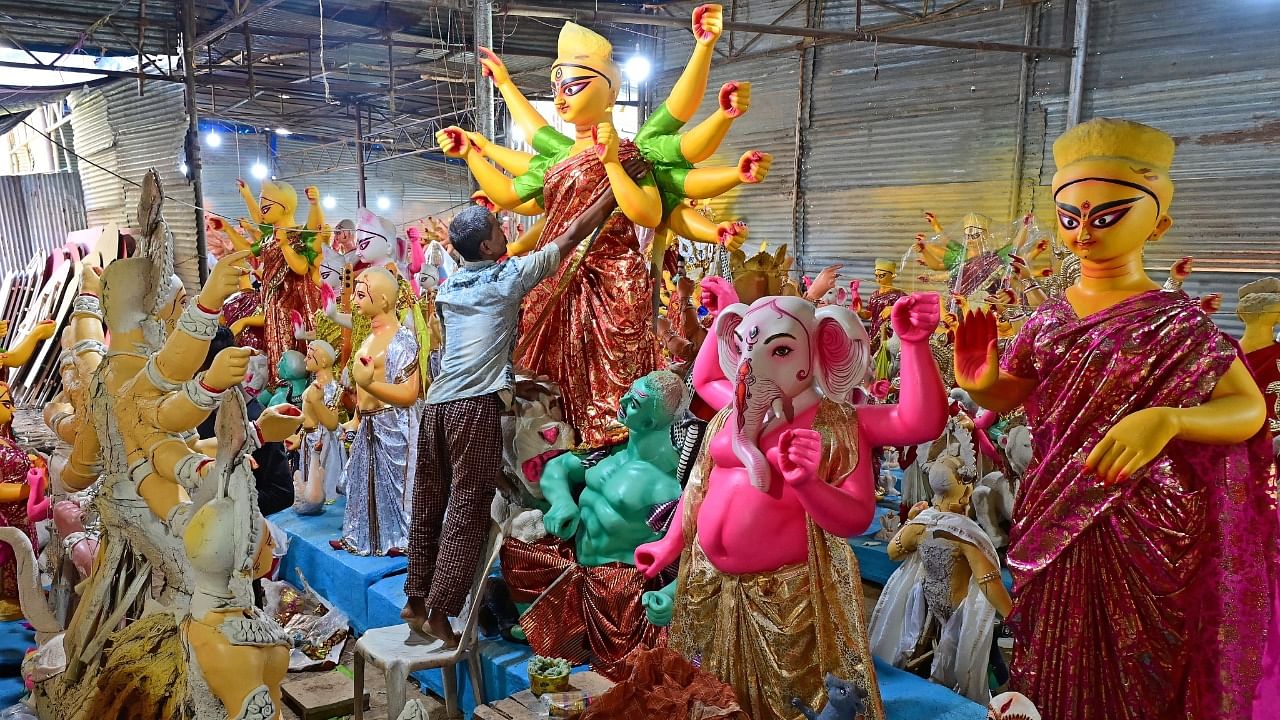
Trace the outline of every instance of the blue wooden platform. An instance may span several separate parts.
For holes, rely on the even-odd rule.
[[[350,617],[357,634],[371,628],[401,624],[399,613],[405,602],[403,590],[407,560],[356,556],[330,547],[328,541],[339,536],[343,509],[342,500],[318,517],[300,517],[289,509],[270,518],[290,535],[289,551],[281,566],[281,578],[297,584],[294,568],[301,568],[312,586]],[[946,689],[876,661],[876,669],[889,720],[984,720],[986,709]],[[481,649],[486,699],[501,699],[528,687],[527,662],[532,653],[527,646],[510,643],[498,638],[483,639]],[[850,540],[869,580],[883,583],[894,566],[881,547],[878,558],[858,546],[865,538]],[[439,671],[428,671],[414,676],[436,694],[443,694],[443,679]],[[474,706],[465,673],[458,673],[463,686],[459,695],[464,710],[469,715]],[[880,515],[891,509],[881,508],[868,531],[873,535]]]
[[[35,647],[34,633],[26,627],[24,621],[0,622],[0,711],[20,701],[26,691],[21,675],[21,664],[27,651]]]

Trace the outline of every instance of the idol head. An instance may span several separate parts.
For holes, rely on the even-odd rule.
[[[453,247],[466,262],[494,261],[506,254],[506,238],[496,217],[487,209],[478,205],[472,205],[457,213],[449,224],[449,239]]]
[[[972,244],[985,242],[992,222],[990,218],[984,215],[976,213],[968,213],[963,220],[963,233],[965,238],[966,244]]]
[[[0,382],[0,427],[9,427],[13,419],[15,408],[15,404],[12,397],[11,389],[8,383]]]
[[[758,252],[748,259],[742,249],[731,251],[732,282],[740,300],[745,303],[751,303],[763,297],[790,294],[786,292],[787,276],[793,264],[793,258],[788,255],[787,245],[783,244],[772,254],[767,251],[767,243],[762,243]]]
[[[769,413],[791,422],[797,400],[826,396],[841,402],[866,378],[870,363],[869,341],[864,328],[855,315],[845,307],[829,306],[819,309],[801,297],[765,297],[749,305],[735,304],[722,311],[716,320],[715,331],[722,373],[734,383],[733,414],[728,422],[733,423],[733,450],[746,467],[752,485],[767,493],[772,486],[769,465],[757,444]]]
[[[619,422],[632,431],[651,431],[670,426],[681,409],[684,398],[684,385],[679,376],[669,370],[657,370],[636,380],[619,401]]]
[[[305,367],[306,371],[313,374],[323,369],[331,369],[337,358],[336,353],[331,344],[326,341],[317,339],[308,343],[305,358]]]
[[[943,455],[928,465],[927,475],[932,497],[931,504],[939,510],[959,514],[967,514],[972,494],[973,485],[962,481],[960,473],[963,463],[960,458],[953,455]]]
[[[332,244],[333,248],[343,254],[353,252],[356,248],[355,238],[356,222],[350,219],[343,219],[335,226]]]
[[[348,256],[331,245],[324,245],[322,249],[319,270],[322,283],[331,288],[336,296],[341,295],[346,277],[349,261]]]
[[[397,279],[391,272],[381,267],[372,267],[360,273],[355,282],[354,291],[354,299],[359,312],[367,317],[373,317],[393,311],[397,304],[399,287]]]
[[[886,259],[876,259],[874,267],[874,275],[877,285],[880,290],[888,290],[892,288],[896,279],[897,269],[897,265],[894,260]]]
[[[271,181],[267,180],[262,182],[259,202],[263,223],[281,227],[286,227],[296,225],[294,218],[298,203],[296,190],[287,182]]]
[[[284,380],[296,380],[306,377],[308,371],[306,356],[296,350],[290,350],[283,352],[277,364],[277,373],[280,378]]]
[[[355,232],[356,252],[360,261],[369,265],[382,264],[398,260],[398,243],[394,224],[387,220],[376,215],[367,209],[361,208],[358,213],[358,221]]]
[[[552,66],[551,79],[554,91],[554,102],[558,115],[566,122],[579,127],[593,126],[610,119],[610,112],[619,91],[620,73],[612,58],[612,46],[608,39],[586,28],[571,22],[566,22],[559,35],[557,57]]]
[[[1268,327],[1280,326],[1280,278],[1268,277],[1250,283],[1240,288],[1237,315],[1247,325],[1256,324]]]
[[[1064,245],[1083,262],[1098,264],[1130,260],[1140,255],[1146,243],[1157,240],[1174,224],[1168,212],[1174,189],[1169,173],[1175,150],[1173,138],[1158,129],[1126,120],[1098,118],[1073,127],[1054,142],[1053,151],[1057,170],[1051,184],[1058,217],[1058,234]]]

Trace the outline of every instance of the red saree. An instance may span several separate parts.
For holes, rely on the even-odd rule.
[[[1242,445],[1216,446],[1173,440],[1153,462],[1122,484],[1107,488],[1083,470],[1083,460],[1116,421],[1147,406],[1187,407],[1204,403],[1240,351],[1185,294],[1152,290],[1081,320],[1066,301],[1055,297],[1041,305],[1019,333],[1004,361],[1005,371],[1040,383],[1025,404],[1036,456],[1020,486],[1008,557],[1015,581],[1013,624],[1016,639],[1012,686],[1032,699],[1046,718],[1056,720],[1250,720],[1268,634],[1277,630],[1270,601],[1280,568],[1277,514],[1265,432]]]
[[[658,350],[653,328],[652,309],[653,281],[633,223],[616,210],[594,238],[585,239],[574,254],[562,259],[559,271],[534,288],[524,299],[520,323],[520,337],[514,363],[536,375],[545,375],[561,387],[567,421],[579,432],[582,444],[595,448],[624,440],[626,430],[616,421],[618,402],[633,381],[657,368]],[[605,191],[609,183],[603,166],[593,152],[581,152],[554,165],[546,172],[543,189],[546,224],[539,240],[539,248],[558,235]],[[639,156],[634,144],[624,140],[619,151],[621,161]]]
[[[298,348],[299,344],[294,337],[291,312],[296,310],[300,315],[308,331],[312,329],[315,313],[322,308],[320,287],[307,275],[299,275],[289,268],[277,241],[264,244],[260,257],[262,263],[264,324],[263,331],[268,358],[271,386],[278,382],[277,365],[284,352]]]

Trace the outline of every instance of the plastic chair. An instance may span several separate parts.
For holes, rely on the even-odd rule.
[[[442,641],[420,642],[406,624],[369,630],[357,641],[354,659],[355,720],[363,720],[364,708],[360,700],[364,693],[366,663],[384,671],[388,696],[387,718],[398,718],[406,704],[406,688],[409,675],[417,671],[440,668],[443,674],[446,711],[449,717],[460,717],[456,666],[465,660],[474,698],[477,706],[485,704],[481,665],[478,650],[477,624],[485,591],[490,581],[490,570],[498,558],[502,540],[500,528],[492,524],[483,562],[477,570],[469,596],[460,616],[450,620],[460,639],[457,648],[445,649]]]

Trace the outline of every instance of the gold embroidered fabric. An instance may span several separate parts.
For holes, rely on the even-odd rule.
[[[797,697],[814,709],[825,706],[824,678],[828,671],[867,690],[867,720],[884,720],[885,716],[874,672],[864,619],[859,567],[847,542],[822,530],[809,519],[809,561],[770,572],[735,576],[717,571],[697,543],[697,516],[713,463],[705,448],[686,488],[684,526],[686,545],[682,555],[669,646],[734,687],[740,703],[753,720],[795,720],[799,715],[790,702]],[[857,465],[857,424],[852,409],[825,401],[814,423],[824,439],[824,459],[819,472],[826,482],[838,483]],[[728,417],[724,410],[709,425],[707,437],[713,437]]]

